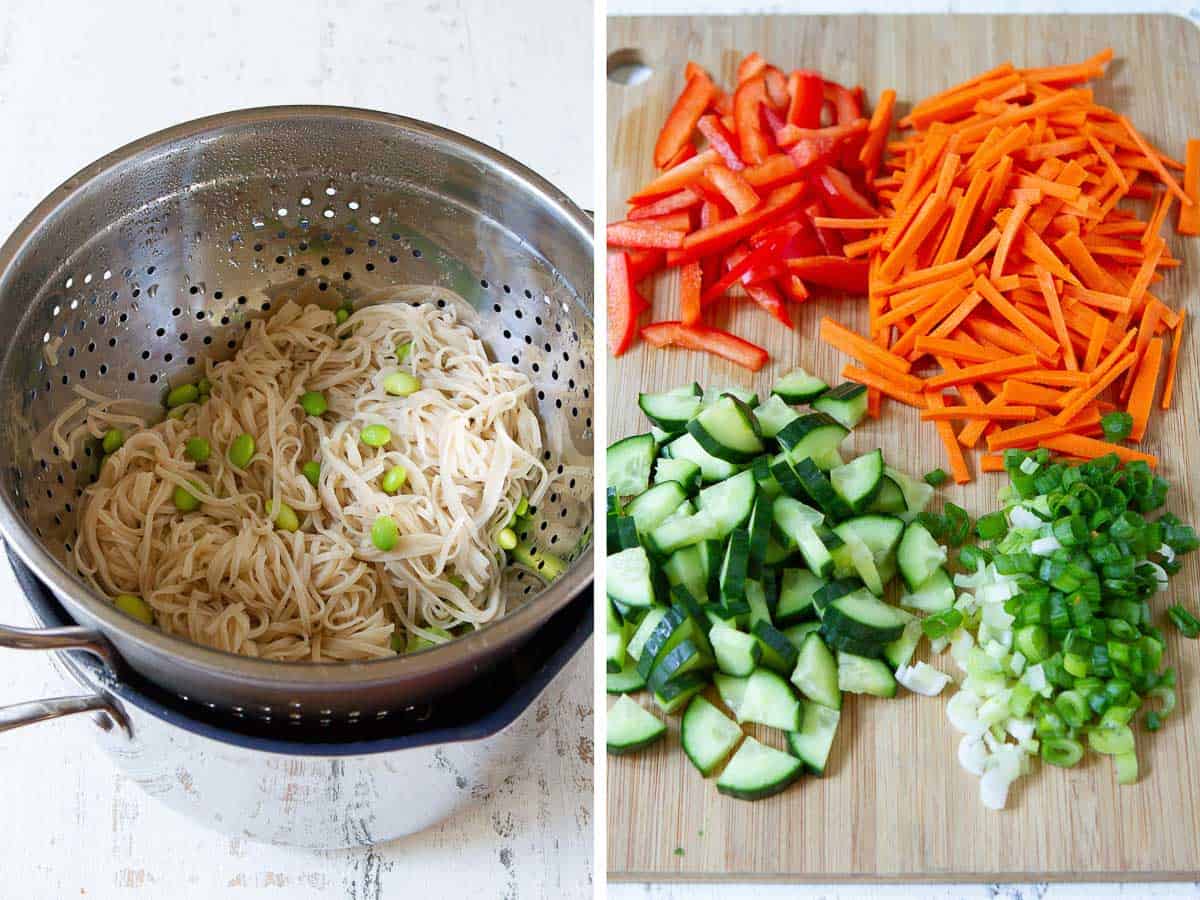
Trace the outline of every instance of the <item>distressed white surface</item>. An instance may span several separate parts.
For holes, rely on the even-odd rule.
[[[810,885],[804,886],[744,885],[724,883],[717,885],[684,884],[680,885],[612,884],[607,892],[611,900],[783,900],[896,900],[919,897],[925,900],[1118,900],[1152,900],[1200,897],[1200,884],[1039,884],[919,885],[899,886],[877,885]],[[803,13],[823,14],[846,13],[1117,13],[1165,11],[1183,15],[1200,25],[1200,2],[1170,2],[1136,3],[1125,0],[1084,0],[1077,2],[1034,0],[1006,0],[987,2],[972,0],[851,0],[839,4],[825,0],[791,0],[769,3],[749,3],[744,0],[608,0],[608,15]],[[1200,78],[1200,59],[1189,62]]]
[[[360,0],[72,2],[0,2],[0,235],[6,235],[37,201],[78,168],[129,140],[186,119],[233,108],[282,103],[330,103],[382,109],[433,121],[490,143],[538,171],[584,206],[592,205],[591,6],[587,0],[470,0]],[[148,798],[121,777],[92,743],[90,725],[83,716],[0,735],[0,898],[299,898],[465,897],[578,898],[592,895],[592,729],[590,652],[575,659],[564,704],[545,739],[511,787],[431,832],[366,851],[320,853],[250,844],[202,829]],[[39,654],[0,651],[0,705],[79,691]],[[0,623],[31,623],[7,562],[0,558]]]

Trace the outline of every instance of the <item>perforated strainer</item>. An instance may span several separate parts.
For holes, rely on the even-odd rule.
[[[492,355],[528,373],[535,385],[549,467],[592,464],[592,241],[590,220],[571,202],[535,174],[486,146],[428,124],[380,113],[332,107],[279,107],[234,112],[191,122],[137,141],[84,169],[42,202],[0,250],[0,318],[6,330],[0,354],[0,532],[81,625],[110,639],[120,659],[157,684],[187,699],[233,716],[298,724],[343,725],[375,720],[456,687],[514,648],[554,612],[583,593],[591,578],[591,486],[564,481],[542,504],[529,535],[537,545],[572,561],[566,574],[548,588],[529,573],[517,573],[506,583],[517,610],[476,633],[439,648],[384,661],[316,665],[247,659],[198,646],[143,625],[115,609],[78,579],[69,563],[79,499],[94,467],[58,458],[44,437],[50,423],[75,397],[72,385],[157,404],[167,384],[194,379],[200,358],[231,356],[252,319],[267,316],[286,299],[329,306],[386,298],[393,285],[434,284],[451,288],[476,311],[464,311]],[[77,635],[79,646],[95,645],[97,635]],[[8,646],[28,641],[7,631]]]

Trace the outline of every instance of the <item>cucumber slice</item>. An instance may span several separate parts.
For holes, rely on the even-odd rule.
[[[615,489],[611,487],[606,487],[606,512],[609,514],[621,515],[623,512],[623,505],[620,496]]]
[[[902,610],[885,603],[866,591],[857,591],[835,599],[825,608],[823,619],[823,630],[830,636],[844,637],[865,643],[884,645],[899,638],[911,616]]]
[[[772,510],[774,535],[784,547],[798,547],[802,536],[805,536],[824,521],[824,515],[808,505],[789,497],[780,497],[774,502]]]
[[[801,729],[788,733],[788,744],[790,752],[804,762],[805,768],[817,776],[824,775],[828,758],[840,719],[840,711],[817,704],[805,702],[803,706]]]
[[[896,517],[877,514],[867,514],[844,521],[833,530],[844,540],[851,534],[861,540],[871,551],[875,564],[885,582],[889,580],[894,569],[893,556],[902,538],[905,526],[903,520]]]
[[[766,402],[761,404],[753,412],[759,423],[762,438],[773,438],[792,421],[799,418],[799,414],[794,410],[781,398],[773,394]]]
[[[896,481],[886,474],[887,469],[885,465],[885,473],[882,479],[879,492],[867,509],[871,512],[899,515],[907,512],[907,506],[905,502],[904,495]]]
[[[745,585],[746,591],[745,601],[750,610],[747,625],[752,632],[757,623],[761,621],[770,624],[772,620],[772,612],[767,600],[766,592],[760,582],[752,580],[747,580]]]
[[[752,722],[786,730],[797,730],[800,723],[800,705],[789,683],[777,673],[769,669],[759,668],[749,677],[745,693],[737,712],[739,722]]]
[[[680,548],[723,537],[722,525],[713,514],[706,510],[700,510],[693,515],[674,517],[667,519],[645,537],[646,546],[658,556],[666,557]]]
[[[709,483],[722,481],[731,477],[741,471],[742,467],[713,456],[704,450],[692,434],[685,432],[667,445],[671,458],[691,461],[700,467],[702,480]]]
[[[781,448],[788,452],[789,458],[795,463],[807,458],[812,460],[819,468],[829,469],[842,463],[838,449],[850,430],[828,415],[818,412],[804,415],[792,422],[777,434],[776,438]]]
[[[649,484],[651,468],[656,454],[657,445],[653,436],[649,434],[641,434],[625,438],[614,443],[606,449],[607,486],[614,489],[619,496],[626,496],[639,494],[646,490]]]
[[[828,578],[832,574],[834,565],[833,558],[826,543],[813,526],[807,525],[800,528],[796,537],[798,548],[809,570],[821,578]]]
[[[707,573],[700,545],[693,545],[676,550],[662,565],[662,570],[670,586],[683,586],[692,597],[707,598]]]
[[[718,458],[733,463],[747,463],[762,452],[764,448],[761,437],[761,430],[753,411],[744,403],[728,393],[714,404],[705,408],[694,418],[687,423],[687,429],[705,451]]]
[[[826,608],[830,603],[839,598],[863,589],[864,585],[861,580],[855,577],[845,577],[836,579],[828,582],[814,592],[813,597],[814,606],[819,616],[823,616]]]
[[[739,799],[755,800],[774,795],[785,789],[801,775],[804,767],[802,762],[788,754],[762,744],[748,736],[742,743],[718,779],[717,786],[719,792]]]
[[[648,534],[679,508],[688,498],[683,486],[674,481],[667,481],[649,488],[628,503],[626,511],[634,520],[639,534]]]
[[[790,675],[795,666],[798,652],[786,636],[769,622],[760,620],[753,624],[753,634],[760,644],[762,665],[784,676]]]
[[[609,753],[616,755],[628,753],[643,749],[661,739],[667,733],[665,724],[627,695],[622,695],[608,711],[606,730],[606,744]]]
[[[956,597],[953,583],[945,568],[937,567],[932,574],[913,591],[903,593],[899,601],[903,606],[930,614],[936,614],[949,609],[954,605]]]
[[[854,512],[863,512],[872,502],[878,494],[883,484],[884,459],[881,450],[876,449],[830,471],[829,476],[832,487]]]
[[[696,696],[691,701],[681,721],[680,728],[681,744],[689,759],[704,777],[708,777],[728,756],[743,738],[743,732],[737,723],[727,717],[715,706],[702,696]]]
[[[707,673],[714,665],[712,657],[703,651],[691,640],[684,640],[663,657],[654,667],[647,679],[647,688],[654,692],[659,693],[668,682],[676,681],[689,673]]]
[[[863,385],[853,382],[845,382],[824,393],[811,404],[814,409],[825,413],[848,429],[853,429],[866,414],[868,405],[867,388]]]
[[[607,531],[607,549],[610,554],[640,546],[636,523],[631,517],[610,512],[606,517]]]
[[[724,396],[728,395],[733,397],[741,402],[751,409],[756,409],[759,404],[759,398],[755,392],[741,387],[727,387],[707,388],[704,393],[704,407],[711,406],[719,402]]]
[[[700,511],[707,512],[714,517],[718,525],[718,540],[748,522],[752,512],[757,494],[757,486],[752,471],[747,470],[702,490],[697,497],[697,505]]]
[[[839,689],[846,692],[865,694],[887,698],[895,697],[896,692],[896,682],[892,672],[882,660],[862,657],[845,651],[838,651],[837,656]]]
[[[782,452],[770,460],[770,473],[779,486],[781,493],[798,500],[805,501],[810,499],[801,482],[789,457],[786,452]]]
[[[798,650],[802,647],[804,641],[810,633],[818,633],[821,627],[821,622],[817,620],[803,622],[785,629],[783,633]]]
[[[706,628],[694,620],[683,607],[676,605],[669,608],[666,613],[646,641],[638,659],[639,672],[649,681],[651,674],[670,652],[685,641],[689,641],[698,646],[707,647]]]
[[[849,505],[834,489],[827,476],[816,465],[812,459],[807,458],[794,463],[793,467],[803,489],[822,511],[834,522],[849,518],[854,513]]]
[[[840,710],[842,701],[838,684],[838,667],[833,653],[817,633],[809,633],[800,646],[795,666],[791,675],[791,681],[807,699],[835,710]]]
[[[621,619],[611,601],[606,601],[606,671],[610,674],[619,673],[625,665],[628,636],[624,623]]]
[[[946,561],[947,551],[934,539],[925,526],[914,520],[907,525],[897,551],[898,568],[909,591],[914,590],[928,579]]]
[[[707,685],[706,676],[692,671],[679,678],[669,681],[658,690],[653,692],[654,700],[665,713],[672,714],[683,708],[691,698],[702,691]]]
[[[725,626],[738,630],[744,627],[749,617],[749,606],[745,603],[734,603],[726,606],[718,602],[706,604],[703,608],[710,624],[710,644],[712,640],[711,629],[720,626]]]
[[[751,469],[758,487],[759,494],[773,498],[778,496],[784,491],[771,471],[771,461],[768,456],[764,455],[756,458],[751,465]]]
[[[720,595],[724,603],[746,600],[745,588],[749,555],[749,539],[747,531],[739,528],[732,533],[728,543],[719,578]]]
[[[703,403],[703,394],[698,384],[688,386],[659,394],[639,393],[638,404],[642,411],[655,426],[669,433],[680,432],[684,430],[688,421],[700,411]]]
[[[739,716],[739,711],[743,704],[750,677],[731,676],[718,672],[713,675],[713,682],[723,703],[735,716]]]
[[[635,662],[639,661],[645,646],[650,637],[667,613],[667,607],[653,607],[646,612],[633,636],[629,640],[626,651],[627,658]]]
[[[635,547],[606,557],[606,591],[608,597],[627,608],[652,606],[655,601],[655,593],[651,577],[650,562],[643,547]]]
[[[686,459],[659,458],[655,466],[654,479],[654,485],[673,481],[679,483],[689,495],[695,492],[700,488],[701,480],[701,471],[699,465]]]
[[[845,549],[848,555],[852,573],[857,574],[869,590],[876,596],[883,596],[884,582],[877,567],[871,550],[857,534],[848,530],[844,535],[838,534],[843,540]],[[844,566],[837,566],[838,557],[835,553],[835,571],[840,577],[851,573],[844,570]]]
[[[636,661],[627,656],[625,663],[620,672],[606,674],[606,692],[612,694],[632,693],[644,689],[646,683],[644,678],[638,673]]]
[[[908,516],[914,516],[925,509],[934,494],[934,488],[922,480],[913,479],[906,474],[885,465],[884,474],[896,483],[901,491],[906,505]]]
[[[798,405],[808,403],[817,398],[829,389],[828,385],[822,380],[808,373],[802,369],[795,369],[778,380],[772,390],[772,394],[779,397],[788,404]]]
[[[726,624],[714,624],[709,633],[709,639],[713,647],[717,666],[720,671],[729,675],[746,677],[750,675],[758,665],[762,652],[759,642],[753,635],[744,633]]]
[[[764,562],[768,566],[777,566],[791,559],[794,555],[795,551],[795,547],[789,548],[777,541],[773,533],[769,540]]]
[[[883,652],[883,656],[894,672],[909,664],[923,635],[920,619],[915,618],[907,623],[900,637],[885,646]]]
[[[752,577],[758,577],[764,566],[767,547],[771,533],[773,518],[773,504],[771,498],[761,495],[755,501],[748,525],[748,574]]]
[[[813,601],[813,594],[824,585],[825,581],[806,569],[791,568],[783,570],[779,602],[774,617],[775,624],[784,627],[817,617]]]

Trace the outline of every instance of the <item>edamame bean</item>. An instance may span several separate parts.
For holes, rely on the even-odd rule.
[[[371,538],[375,547],[384,552],[388,552],[394,548],[398,539],[398,528],[395,522],[391,517],[384,515],[378,517],[373,523],[371,531]]]
[[[507,527],[500,530],[497,536],[497,544],[503,549],[507,551],[514,549],[517,545],[518,541],[517,535],[513,529]]]
[[[201,505],[201,501],[182,486],[176,486],[173,493],[173,502],[177,509],[182,512],[188,512],[196,510]]]
[[[290,532],[294,532],[299,529],[300,523],[296,512],[286,503],[279,501],[277,510],[274,516],[273,520],[275,524],[279,529]]]
[[[405,372],[392,372],[383,379],[383,387],[388,394],[396,396],[408,396],[421,389],[421,381],[414,376]]]
[[[197,383],[197,387],[199,394],[203,396],[211,393],[211,382],[205,377],[201,377]]]
[[[323,393],[316,391],[306,391],[300,398],[300,404],[308,416],[318,417],[322,415],[327,411],[328,407],[327,401]]]
[[[154,624],[154,614],[152,608],[140,597],[128,594],[120,594],[114,600],[114,605],[123,612],[136,618],[146,624]]]
[[[255,454],[255,443],[253,437],[247,433],[243,433],[235,439],[228,452],[228,459],[235,466],[244,470]]]
[[[124,442],[124,435],[122,431],[118,429],[109,429],[102,438],[102,448],[106,454],[112,454],[122,446]]]
[[[350,315],[350,311],[344,308],[339,308],[335,314],[335,319],[337,324],[340,325],[346,322]]]
[[[395,350],[398,362],[402,364],[408,359],[412,349],[412,342],[408,341],[400,344],[397,344]]]
[[[185,454],[196,463],[203,463],[208,459],[211,453],[211,445],[207,439],[199,437],[188,439],[185,445]]]
[[[515,516],[520,517],[526,515],[529,510],[529,506],[528,499],[522,495],[517,505],[515,511]]]
[[[405,646],[405,640],[398,631],[394,631],[389,640],[389,643],[392,650],[397,653],[403,653]]]
[[[363,443],[372,447],[381,447],[389,443],[391,436],[390,430],[386,426],[377,424],[366,426],[362,431],[360,438]]]
[[[407,476],[406,469],[400,465],[396,465],[389,469],[384,475],[381,482],[381,486],[384,491],[389,494],[394,494],[398,492],[405,482]]]
[[[184,406],[176,407],[168,410],[167,417],[174,420],[182,420],[187,412],[187,408],[185,404]]]
[[[302,466],[301,471],[303,475],[314,487],[318,486],[320,475],[320,463],[316,461],[308,461]]]
[[[195,384],[185,384],[176,387],[169,391],[166,398],[166,404],[168,408],[173,409],[182,405],[195,402],[199,396],[199,390]]]

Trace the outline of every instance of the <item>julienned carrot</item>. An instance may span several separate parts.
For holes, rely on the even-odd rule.
[[[1153,406],[1153,400],[1162,358],[1162,338],[1154,338],[1149,343],[1140,361],[1136,375],[1131,384],[1127,410],[1134,420],[1130,436],[1134,441],[1140,441],[1144,435],[1148,422],[1149,414]]]
[[[935,425],[947,453],[949,464],[956,483],[961,484],[968,483],[971,479],[971,475],[952,425],[949,421],[937,421]],[[945,407],[944,398],[940,390],[930,390],[925,392],[926,407],[931,410],[935,410]]]
[[[927,390],[939,389],[966,382],[975,382],[980,380],[1002,376],[1034,368],[1038,365],[1037,357],[1030,353],[966,367],[954,372],[948,372],[926,379]]]
[[[1028,404],[1050,408],[1060,408],[1058,404],[1063,396],[1063,392],[1052,388],[1021,381],[1014,378],[1005,380],[1000,396],[1006,403],[1017,405]]]
[[[920,419],[932,421],[971,420],[980,419],[992,421],[1025,421],[1035,418],[1038,412],[1037,408],[1032,406],[1015,406],[995,405],[977,406],[965,405],[951,405],[935,409],[928,409],[920,413]]]
[[[1040,446],[1079,458],[1088,459],[1114,454],[1123,462],[1143,461],[1152,468],[1157,467],[1157,456],[1134,450],[1123,445],[1111,443],[1075,434],[1062,434],[1057,436],[1045,438],[1039,441]]]
[[[1168,355],[1166,373],[1161,402],[1161,407],[1164,411],[1169,408],[1171,403],[1185,318],[1186,318],[1186,309],[1181,309],[1178,322],[1175,328],[1170,351]]]
[[[989,451],[994,451],[1017,447],[1036,447],[1039,441],[1064,434],[1081,432],[1100,425],[1100,412],[1094,407],[1090,407],[1074,420],[1064,425],[1052,418],[1016,426],[989,434],[986,439]]]
[[[1132,353],[1127,353],[1092,386],[1080,390],[1055,417],[1060,424],[1067,424],[1089,404],[1096,399],[1125,371],[1133,366],[1136,361],[1136,355]]]
[[[980,470],[984,472],[1005,472],[1005,467],[1003,454],[999,454],[985,453],[980,458]]]
[[[820,325],[820,338],[851,356],[861,359],[870,358],[887,367],[903,373],[909,372],[912,365],[909,361],[871,342],[841,325],[828,317],[822,317]]]
[[[1184,191],[1193,202],[1189,205],[1181,204],[1176,226],[1177,233],[1188,235],[1200,235],[1200,137],[1188,140],[1184,178]]]
[[[866,369],[846,364],[841,371],[842,377],[874,389],[885,395],[915,407],[920,407],[924,405],[923,393],[911,391],[900,385],[895,379],[895,373],[888,375],[881,375]]]

